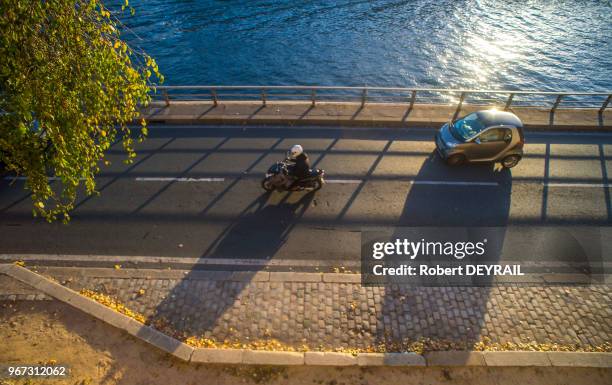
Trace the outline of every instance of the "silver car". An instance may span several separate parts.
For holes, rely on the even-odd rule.
[[[469,162],[500,162],[504,167],[509,168],[516,166],[522,158],[524,145],[523,124],[517,116],[509,112],[493,110],[484,110],[469,114],[455,121],[451,121],[441,127],[435,138],[436,147],[439,154],[449,165],[457,165]]]

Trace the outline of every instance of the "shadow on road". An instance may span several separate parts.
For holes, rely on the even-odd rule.
[[[278,204],[267,204],[271,194],[265,193],[251,205],[248,211],[244,213],[225,229],[201,257],[271,259],[285,242],[292,228],[297,224],[308,208],[315,196],[314,192],[306,193],[290,193],[285,195]]]
[[[328,243],[341,242],[335,229],[356,233],[361,226],[443,227],[502,226],[509,224],[609,224],[611,216],[609,189],[606,193],[605,218],[562,216],[546,208],[559,209],[559,200],[569,198],[547,188],[537,189],[544,182],[609,183],[605,167],[609,160],[600,141],[612,144],[612,139],[591,138],[584,142],[600,145],[596,161],[603,170],[604,178],[585,179],[580,176],[558,174],[561,162],[592,161],[593,155],[551,153],[551,144],[572,144],[576,137],[546,137],[537,140],[547,148],[543,153],[528,152],[519,167],[531,172],[514,178],[514,186],[530,184],[535,211],[524,202],[517,206],[531,215],[509,217],[513,179],[510,171],[480,164],[449,169],[434,153],[428,154],[432,132],[398,129],[357,129],[293,127],[289,129],[239,127],[162,127],[151,131],[151,142],[132,166],[108,170],[103,174],[102,197],[81,200],[70,225],[48,224],[32,218],[22,190],[0,188],[0,235],[5,253],[35,253],[169,256],[178,257],[227,259],[248,258],[263,261],[260,268],[287,250],[284,246],[293,242],[307,250],[324,250],[318,236],[323,232],[329,234]],[[477,342],[482,334],[487,334],[487,308],[493,287],[414,287],[388,283],[381,287],[382,303],[379,308],[346,312],[357,326],[365,319],[375,318],[378,328],[370,332],[358,327],[343,329],[341,333],[352,333],[353,339],[367,345],[418,340],[422,338],[447,338],[463,346]],[[258,285],[256,268],[250,265],[242,270],[235,265],[217,268],[234,271],[241,279],[228,280],[222,271],[192,271],[173,280],[158,292],[170,293],[157,301],[152,312],[157,317],[170,317],[175,328],[189,333],[230,337],[228,317],[243,317],[242,325],[251,322],[255,329],[243,331],[249,336],[262,335],[257,323],[271,311],[283,311],[282,305],[252,315],[240,310],[241,293],[247,285]],[[329,184],[319,194],[329,200],[329,212],[320,204],[315,215],[307,210],[313,206],[314,194],[262,194],[258,183],[262,168],[281,157],[289,144],[306,139],[318,147],[308,151],[314,159],[344,159],[344,166],[364,165],[342,175],[344,179],[359,179],[358,184]],[[134,178],[162,178],[171,176],[195,178],[224,177],[226,182],[201,186],[174,182],[135,183]],[[358,256],[346,241],[337,262]],[[419,168],[392,163],[406,158],[423,162]],[[307,237],[289,237],[305,227],[311,242],[300,244]],[[411,141],[425,143],[405,150],[395,144]],[[373,192],[367,189],[378,183],[395,184]],[[336,169],[327,169],[330,175],[339,174],[337,164],[330,162]],[[506,239],[503,233],[496,244],[501,247]],[[431,185],[431,181],[450,182],[446,185]],[[468,180],[482,185],[454,183]],[[383,198],[373,203],[363,201],[378,198],[377,193]],[[292,251],[281,257],[294,258]]]
[[[172,325],[172,329],[181,333],[177,337],[193,336],[216,337],[218,342],[220,335],[230,340],[237,336],[228,335],[229,308],[239,309],[239,299],[245,287],[257,284],[257,270],[252,266],[246,271],[223,272],[193,270],[180,279],[162,300],[156,306],[151,317],[152,323],[162,328],[166,325]],[[242,214],[219,235],[202,257],[229,258],[245,258],[271,260],[282,246],[293,228],[308,209],[315,196],[315,192],[301,193],[286,193],[278,203],[271,203],[271,196],[279,193],[263,193],[245,209]],[[234,316],[252,320],[255,326],[261,315],[241,312]],[[261,336],[256,333],[249,335],[249,330],[239,331],[242,338],[249,337],[254,341]],[[202,297],[217,298],[215,301],[202,301]],[[263,317],[270,312],[262,311]],[[208,278],[205,282],[202,277]]]
[[[404,207],[397,225],[404,226],[504,226],[508,223],[512,185],[511,171],[492,164],[468,164],[463,166],[453,167],[447,166],[433,151],[424,161],[405,200]],[[450,183],[442,188],[438,185],[419,184],[420,181],[430,181],[432,180]],[[460,185],[461,181],[469,179],[475,182],[482,182],[482,185]]]
[[[511,170],[488,164],[471,164],[458,167],[448,167],[435,153],[431,153],[424,161],[406,197],[403,209],[391,239],[404,239],[413,234],[426,241],[453,241],[469,239],[478,241],[479,231],[473,227],[500,226],[495,239],[489,239],[487,249],[493,255],[499,255],[504,244],[505,230],[509,216],[512,186]],[[378,328],[374,339],[377,346],[385,346],[388,351],[400,351],[413,348],[415,343],[424,341],[426,350],[430,345],[444,346],[448,349],[471,350],[473,345],[481,340],[481,334],[487,334],[485,327],[491,280],[486,278],[475,282],[465,277],[419,278],[391,277],[380,289],[382,304],[376,315]],[[412,262],[406,260],[401,262],[413,265],[419,262],[432,266],[440,265],[456,266],[480,262],[468,256],[460,261],[451,256],[433,257],[420,255]],[[451,184],[468,174],[483,185],[471,185]],[[451,183],[442,190],[439,186],[419,183],[419,181],[439,180]],[[486,263],[499,263],[489,259]]]

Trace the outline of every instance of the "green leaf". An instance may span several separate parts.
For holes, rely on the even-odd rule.
[[[134,160],[132,132],[129,125],[138,120],[140,106],[150,101],[149,77],[154,75],[162,81],[154,60],[146,55],[136,54],[120,38],[121,26],[99,0],[55,0],[51,1],[1,0],[0,5],[0,85],[2,92],[0,110],[7,112],[0,116],[0,156],[9,169],[27,177],[26,187],[32,191],[33,216],[39,215],[50,221],[59,218],[68,222],[81,183],[85,184],[86,194],[96,194],[94,177],[100,170],[98,165],[112,142],[123,141],[128,164]],[[48,176],[59,176],[63,181],[50,188]],[[139,128],[139,140],[148,134],[145,124]],[[133,15],[134,10],[126,0],[123,9],[128,8]],[[141,60],[133,60],[136,55],[141,56]]]

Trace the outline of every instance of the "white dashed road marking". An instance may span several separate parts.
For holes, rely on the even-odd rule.
[[[227,178],[213,177],[199,178],[177,177],[136,177],[134,180],[138,182],[171,182],[194,183],[217,182],[224,182]],[[461,181],[419,180],[406,181],[413,185],[429,185],[452,186],[500,186],[498,182]],[[551,187],[580,188],[611,188],[612,184],[608,183],[547,183],[545,182],[541,185]],[[365,182],[365,179],[326,179],[325,182],[331,184],[360,184]],[[21,181],[29,179],[26,177],[19,177],[5,176],[3,180],[17,180]],[[48,180],[51,181],[59,180],[62,178],[56,177],[49,177]],[[80,178],[80,180],[85,180],[85,178]]]
[[[223,182],[226,178],[188,178],[158,177],[138,177],[134,180],[142,182],[185,182],[189,183],[200,182]]]
[[[326,184],[327,183],[334,184],[359,184],[363,182],[363,180],[359,179],[345,179],[347,180],[339,179],[325,179]]]
[[[422,180],[414,180],[406,182],[408,183],[416,185],[439,185],[462,186],[468,186],[472,185],[477,186],[497,186],[500,184],[496,182],[482,182],[460,181],[444,181]],[[359,184],[365,181],[362,179],[327,179],[325,183],[348,184]]]
[[[415,181],[411,181],[410,183],[416,185],[439,185],[462,186],[497,186],[500,184],[496,182],[479,182],[457,181],[436,181],[420,180]]]
[[[566,187],[575,188],[573,187],[582,188],[607,188],[612,186],[612,185],[605,183],[607,184],[595,183],[543,183],[543,185],[550,187]]]

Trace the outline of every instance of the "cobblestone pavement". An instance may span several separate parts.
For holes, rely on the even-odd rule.
[[[116,297],[132,310],[140,312],[152,320],[164,318],[169,321],[173,328],[188,335],[203,336],[220,341],[264,341],[272,339],[291,346],[362,348],[397,341],[414,341],[424,337],[469,346],[487,336],[493,343],[524,343],[532,341],[544,344],[556,343],[586,347],[612,342],[612,298],[610,285],[588,286],[558,286],[448,287],[432,288],[391,285],[387,287],[363,287],[357,283],[298,282],[247,282],[199,279],[187,276],[183,279],[102,278],[77,276],[67,280],[57,279],[75,290],[90,289]]]
[[[0,301],[32,300],[50,300],[51,298],[41,293],[27,285],[7,276],[0,274]]]

